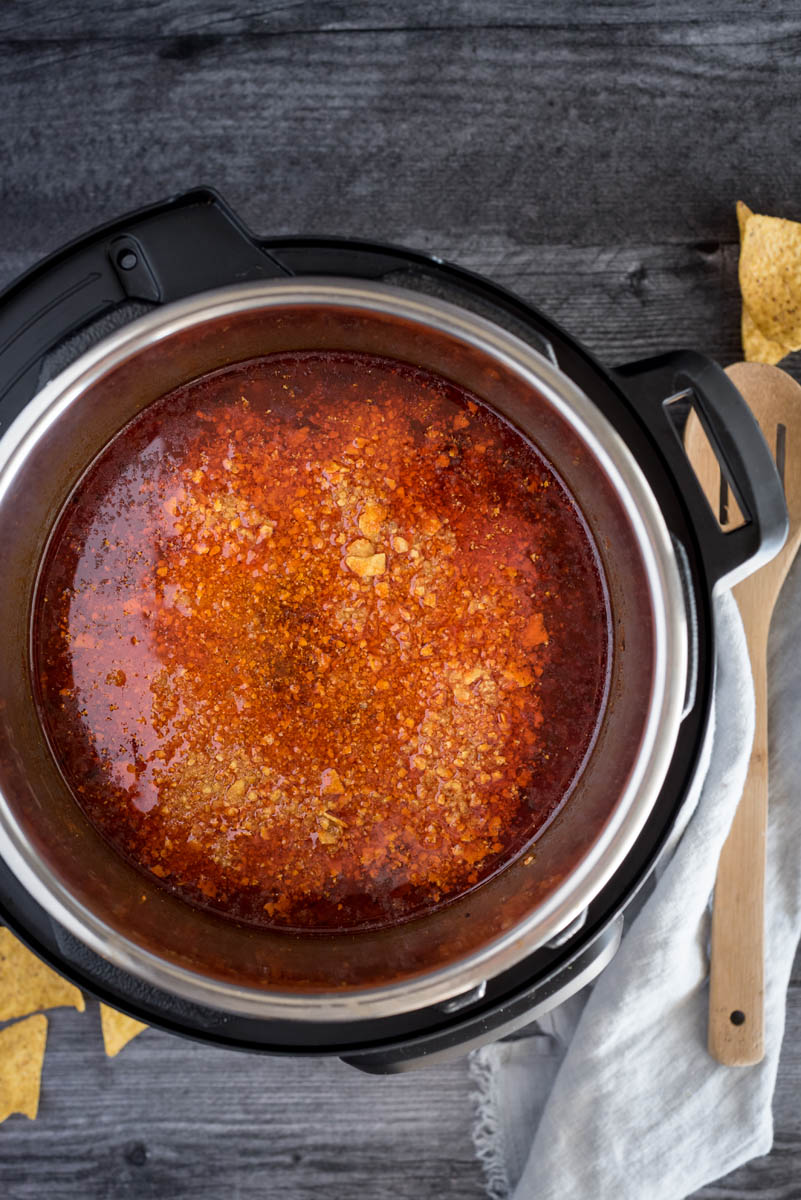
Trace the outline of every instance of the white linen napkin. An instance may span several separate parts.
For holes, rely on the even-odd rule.
[[[674,855],[627,932],[615,959],[592,987],[541,1020],[534,1038],[488,1046],[471,1055],[471,1072],[477,1085],[474,1140],[492,1200],[644,1200],[679,1200],[751,1158],[769,1151],[772,1141],[771,1104],[784,1025],[786,992],[801,927],[801,808],[797,784],[801,772],[801,557],[788,578],[774,619],[770,650],[770,788],[768,844],[766,978],[766,1057],[759,1066],[728,1069],[707,1054],[709,900],[720,852],[744,784],[753,735],[753,686],[741,620],[729,593],[716,600],[718,634],[714,740],[698,804]]]

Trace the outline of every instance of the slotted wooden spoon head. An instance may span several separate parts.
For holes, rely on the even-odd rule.
[[[758,589],[759,607],[755,615],[767,628],[780,589],[801,541],[801,386],[780,368],[758,363],[739,363],[727,368],[727,373],[744,396],[777,460],[782,475],[789,516],[789,533],[785,545],[772,561],[737,586],[734,591],[742,611],[744,597]],[[721,472],[717,461],[696,414],[692,411],[687,423],[684,440],[686,450],[714,512],[719,515],[721,489]],[[740,514],[734,497],[729,492],[729,520],[722,522],[724,527],[735,525]]]

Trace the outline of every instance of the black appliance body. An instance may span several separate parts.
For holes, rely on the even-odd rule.
[[[28,272],[0,296],[0,435],[27,405],[46,377],[61,369],[92,343],[147,309],[200,292],[249,280],[335,276],[385,283],[445,300],[502,326],[545,356],[589,395],[630,447],[646,476],[681,555],[691,631],[690,666],[684,714],[666,778],[642,832],[624,862],[582,914],[548,943],[511,968],[450,1001],[396,1016],[350,1022],[316,1023],[258,1019],[199,1005],[151,985],[111,964],[54,921],[0,858],[0,918],[40,956],[84,990],[150,1025],[217,1045],[274,1054],[335,1055],[367,1072],[390,1073],[456,1057],[487,1041],[521,1034],[537,1017],[591,981],[613,958],[627,917],[673,849],[696,800],[699,767],[708,738],[714,679],[713,593],[720,584],[776,549],[783,537],[781,488],[764,444],[751,454],[754,432],[737,413],[734,427],[724,373],[699,355],[681,352],[606,371],[573,339],[535,308],[484,278],[430,256],[388,245],[339,238],[255,238],[215,192],[200,189],[129,215],[70,244]],[[722,535],[683,453],[668,401],[695,402],[748,521],[735,535]]]

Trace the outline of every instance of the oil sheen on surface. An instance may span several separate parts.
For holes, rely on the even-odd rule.
[[[576,506],[545,461],[521,436],[473,397],[437,376],[388,359],[349,354],[305,352],[262,358],[208,375],[155,402],[127,426],[96,460],[65,507],[43,565],[36,601],[33,647],[41,715],[57,759],[80,805],[114,848],[188,899],[245,921],[299,929],[345,928],[401,920],[465,893],[527,846],[563,801],[594,737],[605,693],[609,618],[597,555]]]

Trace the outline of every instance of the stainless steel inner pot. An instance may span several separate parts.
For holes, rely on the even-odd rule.
[[[304,1021],[342,1021],[387,1016],[445,1002],[512,966],[554,937],[583,911],[623,861],[648,817],[667,770],[679,729],[687,675],[687,624],[680,579],[671,539],[655,498],[629,449],[598,409],[556,366],[502,328],[445,302],[386,286],[327,278],[260,282],[200,294],[155,311],[102,341],[41,390],[0,440],[0,854],[28,892],[54,919],[108,961],[148,982],[197,1003],[242,1015]],[[96,832],[73,799],[49,751],[34,705],[30,667],[30,617],[38,565],[55,518],[88,465],[120,428],[146,405],[178,385],[215,368],[272,352],[297,349],[342,349],[386,355],[436,371],[479,395],[541,449],[573,491],[597,542],[609,587],[614,624],[610,696],[597,740],[568,803],[539,839],[529,865],[523,856],[492,880],[439,911],[391,928],[345,934],[302,935],[247,928],[191,906],[123,861]]]

